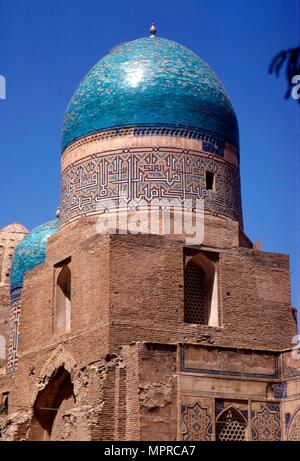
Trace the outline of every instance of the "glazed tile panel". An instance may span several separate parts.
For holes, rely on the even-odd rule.
[[[7,372],[9,373],[14,372],[17,368],[19,353],[20,326],[21,304],[21,290],[15,290],[15,298],[12,300],[11,305],[10,331],[8,352],[7,363]]]
[[[113,202],[115,207],[119,207],[120,203],[143,200],[149,204],[155,199],[204,199],[205,208],[214,214],[219,214],[237,220],[242,224],[242,211],[240,191],[240,181],[238,169],[217,155],[208,155],[176,148],[140,147],[94,154],[76,162],[65,169],[62,175],[61,211],[60,220],[62,225],[80,217],[95,214],[101,214],[105,208],[108,201]],[[206,170],[215,173],[215,191],[206,190],[205,178]]]
[[[38,265],[44,262],[46,253],[46,242],[49,237],[58,231],[59,225],[58,220],[54,220],[38,227],[31,231],[20,243],[16,248],[13,258],[11,270],[10,282],[11,296],[14,299],[14,292],[23,285],[24,274]]]
[[[63,150],[74,141],[89,134],[113,128],[130,127],[174,127],[214,135],[238,147],[238,126],[234,110],[225,89],[215,74],[207,64],[190,50],[168,39],[148,37],[136,40],[115,48],[95,65],[82,81],[71,100],[65,114],[62,143]]]

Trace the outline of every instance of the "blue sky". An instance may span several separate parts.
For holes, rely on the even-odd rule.
[[[0,227],[12,222],[21,222],[30,229],[53,218],[59,201],[61,127],[65,108],[76,87],[87,71],[104,55],[117,44],[147,35],[150,22],[154,18],[159,35],[179,42],[196,52],[212,66],[229,92],[239,120],[241,145],[241,161],[242,193],[245,231],[253,241],[260,239],[263,250],[291,254],[293,305],[300,307],[299,277],[300,273],[299,217],[300,189],[299,134],[300,106],[293,100],[282,99],[286,88],[284,77],[277,79],[267,73],[269,62],[277,52],[300,44],[300,8],[298,0],[114,0],[110,2],[98,0],[1,0],[0,5],[0,73],[7,79],[7,100],[0,100],[0,143],[1,165],[0,198]]]

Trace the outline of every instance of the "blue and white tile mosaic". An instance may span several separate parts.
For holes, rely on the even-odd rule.
[[[147,37],[135,40],[115,48],[92,68],[82,81],[72,98],[66,110],[63,128],[62,146],[63,150],[72,142],[89,134],[112,128],[129,127],[171,127],[195,130],[217,136],[238,147],[239,140],[237,119],[231,102],[221,82],[209,66],[193,52],[178,43],[162,38]]]

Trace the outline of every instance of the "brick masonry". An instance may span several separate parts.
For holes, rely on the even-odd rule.
[[[213,440],[216,436],[216,401],[225,408],[232,406],[243,414],[247,411],[247,438],[261,439],[265,437],[260,412],[269,418],[274,439],[296,437],[298,425],[297,415],[299,386],[297,361],[291,362],[292,339],[297,330],[290,302],[289,262],[287,256],[259,251],[245,246],[230,247],[226,245],[226,224],[229,235],[235,230],[237,243],[240,235],[237,227],[216,218],[215,235],[220,228],[219,242],[223,238],[223,247],[200,247],[192,250],[218,253],[217,271],[218,275],[219,326],[184,324],[183,267],[184,240],[172,236],[152,235],[96,235],[91,222],[82,221],[71,225],[49,238],[46,262],[27,273],[21,299],[20,353],[18,369],[14,374],[0,376],[0,394],[9,391],[9,415],[2,417],[3,440],[21,439],[106,440],[167,440],[203,438]],[[58,335],[54,334],[54,266],[69,257],[72,276],[72,326],[70,334]],[[60,402],[50,436],[44,431],[38,418],[47,420],[47,414],[35,414],[37,402],[49,399],[48,394],[53,396],[52,406]],[[187,429],[195,418],[199,433],[189,433]],[[286,421],[293,421],[291,430]],[[257,421],[252,428],[250,421]]]
[[[61,204],[59,230],[48,238],[46,255],[36,239],[34,249],[28,239],[27,253],[40,263],[24,275],[21,270],[17,307],[13,297],[9,300],[9,275],[14,247],[28,231],[21,225],[11,225],[0,231],[0,439],[5,441],[20,440],[280,440],[300,440],[300,364],[295,342],[297,331],[295,313],[291,306],[289,256],[259,251],[244,233],[241,202],[237,121],[230,101],[211,70],[193,54],[173,42],[151,37],[116,48],[112,53],[121,67],[114,68],[114,79],[106,70],[99,81],[103,61],[89,74],[74,97],[65,117],[61,166]],[[157,198],[182,200],[191,199],[194,218],[198,203],[204,204],[204,235],[188,242],[184,232],[164,234],[147,230],[138,233],[100,234],[96,225],[109,213],[134,200],[152,205]],[[204,289],[202,324],[185,323],[186,261],[201,267],[201,285]],[[148,72],[143,75],[143,91],[135,92],[124,77],[124,67],[132,71],[129,62],[136,59],[128,50],[150,59],[150,70],[161,77],[156,81]],[[6,353],[9,332],[13,346],[14,357]],[[129,218],[139,219],[141,210],[133,206]],[[178,60],[181,56],[188,65],[178,69]],[[98,111],[100,96],[103,110],[105,100],[109,110]],[[171,88],[176,97],[171,99],[165,88]],[[120,103],[111,110],[115,95]],[[192,93],[186,93],[188,81]],[[171,62],[164,57],[171,52]],[[90,101],[88,114],[85,101]],[[155,222],[161,226],[160,215]]]

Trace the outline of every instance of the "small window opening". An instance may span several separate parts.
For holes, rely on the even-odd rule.
[[[66,264],[61,268],[57,277],[56,284],[56,292],[55,301],[56,305],[55,320],[55,332],[58,334],[62,334],[67,333],[71,331],[71,272],[69,266]]]
[[[210,171],[206,171],[206,190],[214,190],[214,187],[215,177],[214,173]]]

